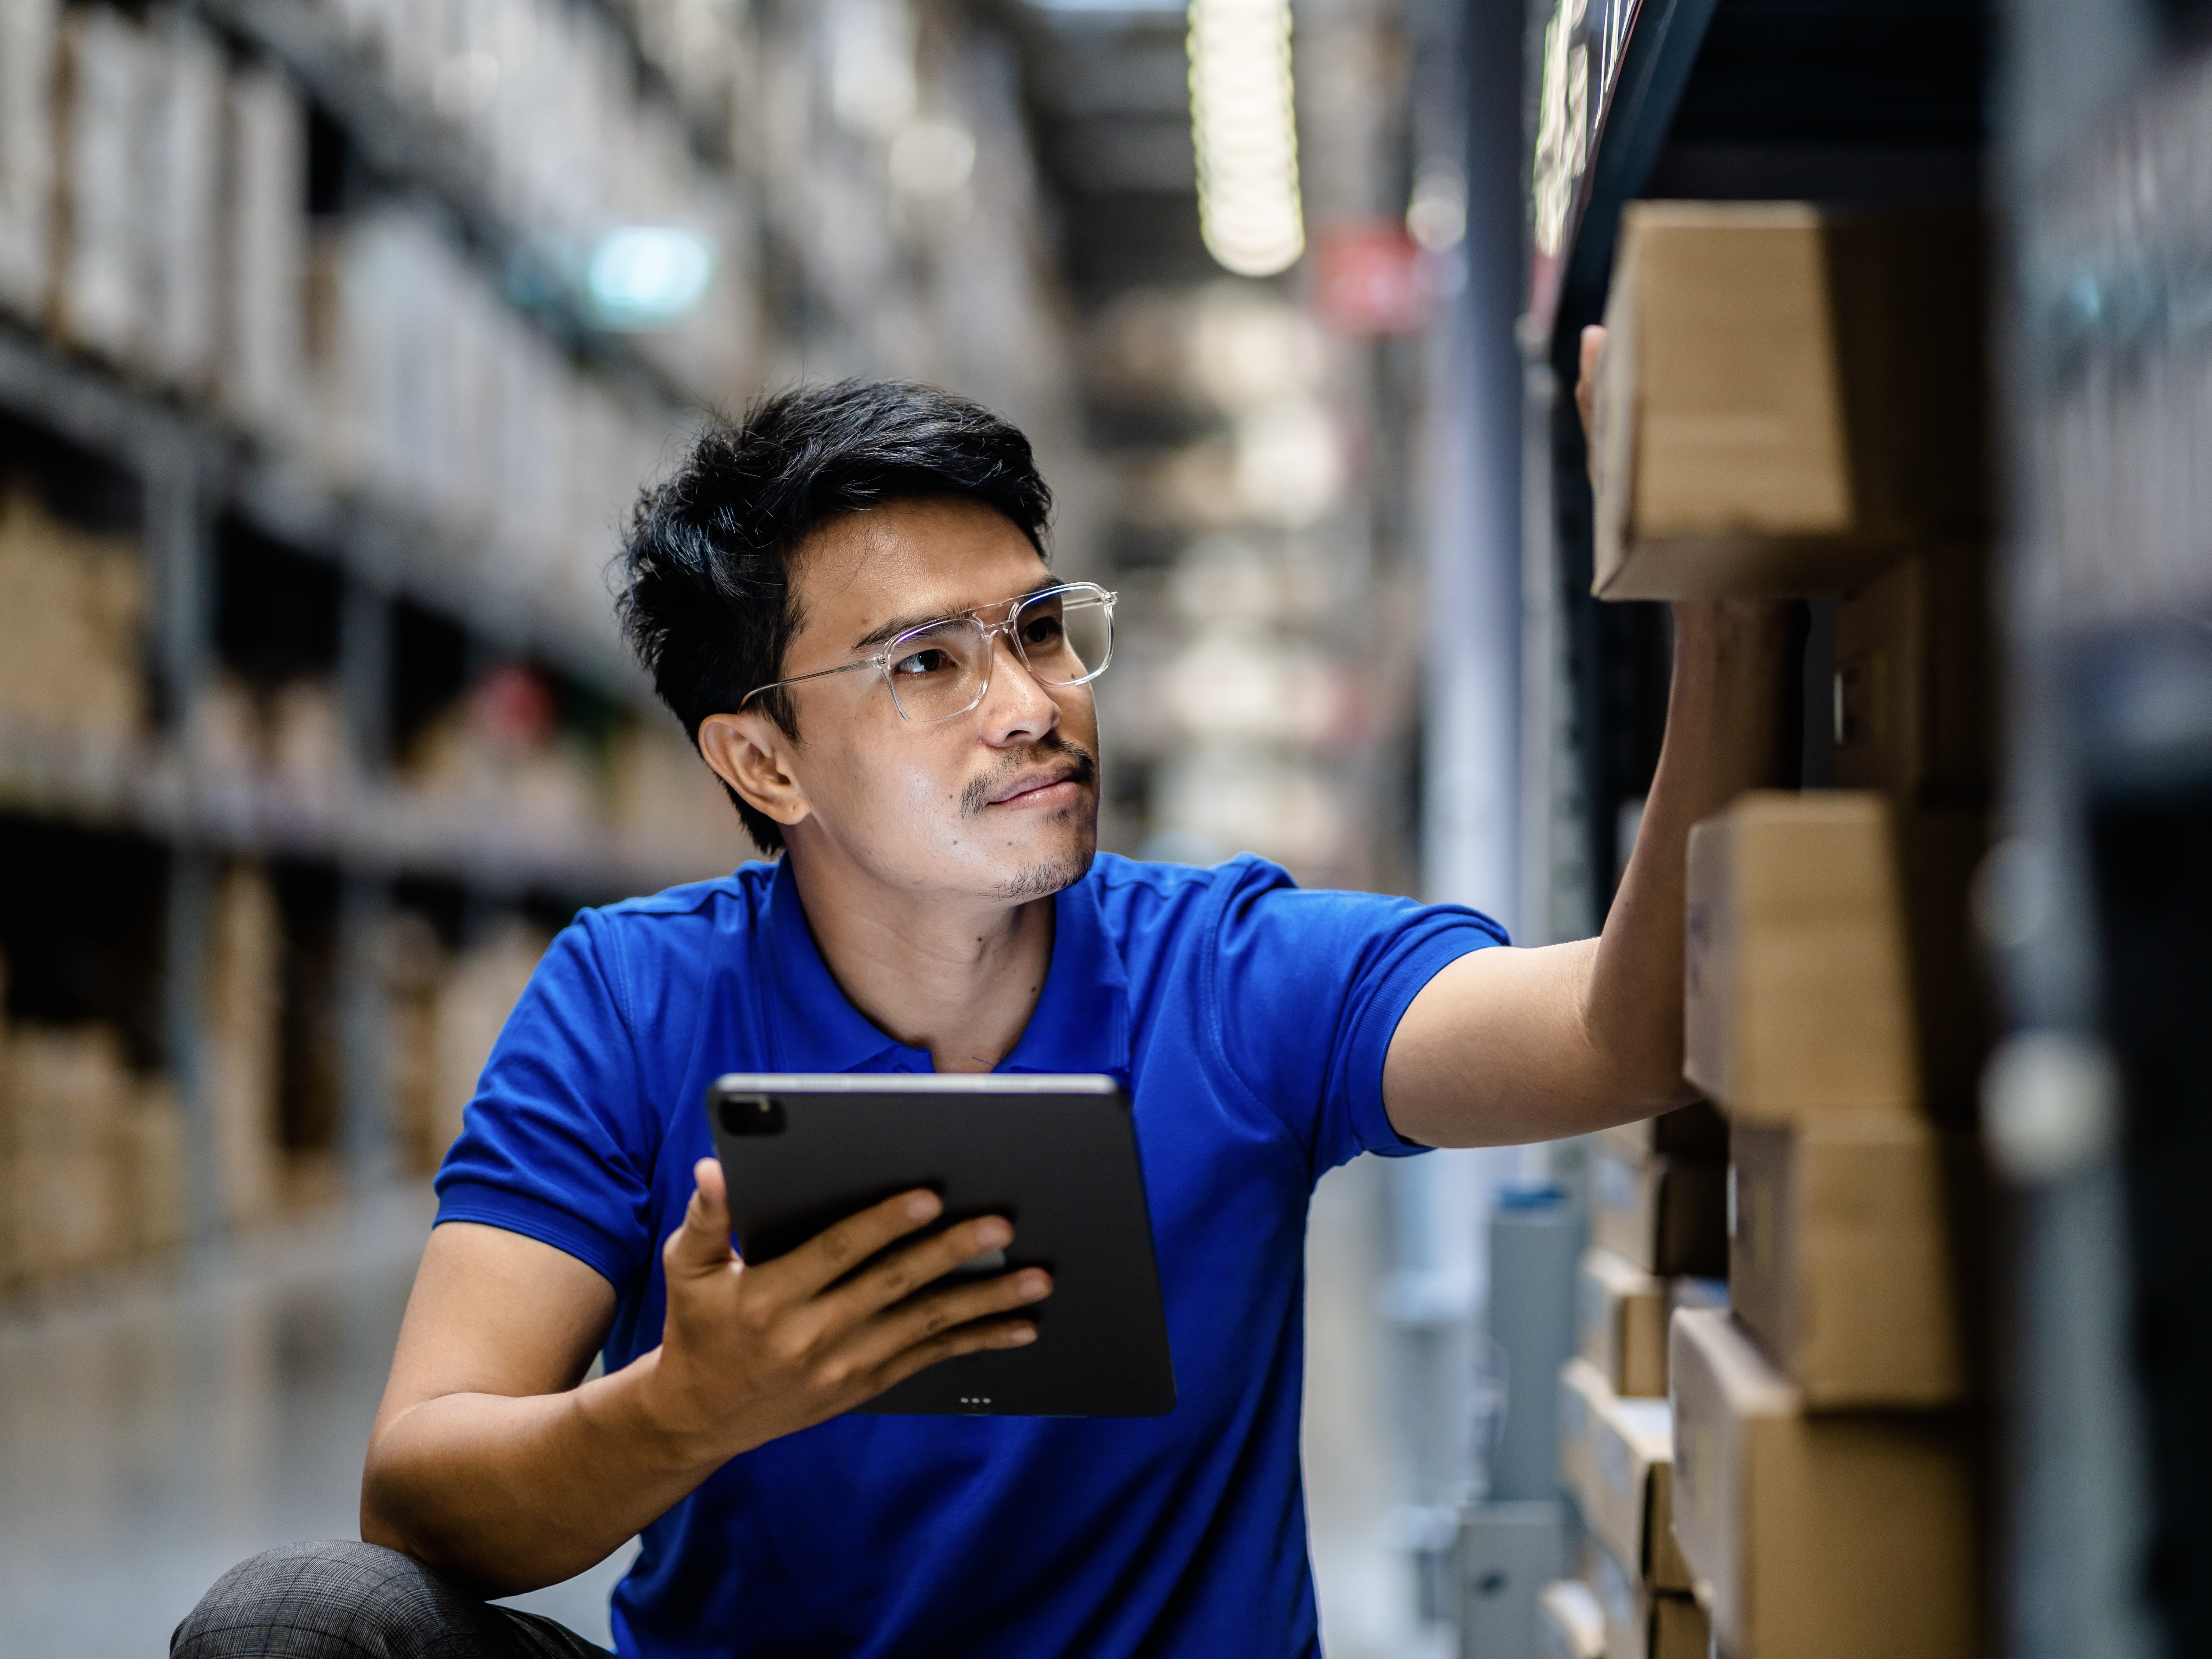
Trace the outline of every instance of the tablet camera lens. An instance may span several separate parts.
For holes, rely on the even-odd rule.
[[[763,1095],[726,1097],[720,1103],[720,1123],[725,1133],[733,1136],[763,1136],[781,1134],[787,1126],[782,1103]]]

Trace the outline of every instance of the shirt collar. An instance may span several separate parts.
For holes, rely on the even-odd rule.
[[[1124,967],[1103,924],[1094,873],[1055,895],[1054,944],[1045,984],[1022,1036],[998,1069],[1042,1073],[1110,1073],[1127,1078],[1129,1064],[1127,985]],[[824,1073],[931,1070],[929,1054],[890,1037],[854,1007],[832,977],[815,945],[787,858],[780,862],[770,885],[768,936],[771,959],[761,964],[769,1016],[768,1043],[777,1070]]]

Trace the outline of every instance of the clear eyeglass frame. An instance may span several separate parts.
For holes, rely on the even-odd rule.
[[[973,711],[988,695],[997,656],[994,640],[1002,635],[1026,672],[1041,684],[1060,686],[1082,685],[1097,678],[1110,664],[1113,647],[1113,617],[1118,593],[1086,581],[1058,585],[932,620],[896,635],[881,651],[844,665],[774,682],[753,689],[739,702],[740,709],[771,690],[872,668],[882,675],[900,718],[912,724],[938,724]],[[917,654],[917,647],[935,638],[930,648],[942,649],[946,629],[964,622],[970,628],[981,672],[972,672],[973,690],[961,706],[927,714],[915,714],[901,696],[894,666]],[[1046,603],[1058,603],[1062,620],[1072,605],[1097,611],[1103,621],[1103,642],[1096,664],[1073,676],[1059,677],[1040,670],[1021,634],[1022,623]],[[1006,615],[998,622],[986,622],[983,613],[1003,610]]]

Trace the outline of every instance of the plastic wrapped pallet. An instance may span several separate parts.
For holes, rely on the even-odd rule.
[[[53,137],[58,7],[55,0],[0,0],[0,309],[31,321],[42,318],[48,301],[52,276],[55,159]]]
[[[106,6],[69,9],[64,19],[60,167],[63,202],[53,293],[53,319],[64,337],[120,362],[134,362],[143,346],[148,319],[144,226],[143,115],[156,80],[155,57],[143,30]]]
[[[290,83],[273,70],[252,67],[234,76],[228,91],[228,296],[222,381],[224,400],[236,416],[283,443],[295,441],[295,422],[306,412],[304,305],[307,263],[306,136],[304,111]]]
[[[148,299],[144,354],[154,374],[189,390],[201,390],[210,376],[218,334],[218,255],[226,68],[220,47],[189,15],[173,11],[157,15],[149,33],[151,88],[144,131],[143,174],[146,180],[143,246]]]

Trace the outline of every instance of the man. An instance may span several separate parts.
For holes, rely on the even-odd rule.
[[[773,865],[583,915],[557,939],[501,1036],[453,1152],[363,1476],[361,1544],[299,1547],[236,1569],[179,1630],[176,1653],[595,1653],[570,1633],[476,1601],[562,1580],[643,1534],[613,1611],[622,1651],[659,1655],[1294,1655],[1317,1650],[1298,1470],[1303,1226],[1313,1182],[1354,1154],[1553,1138],[1652,1113],[1680,1102],[1684,841],[1689,825],[1770,772],[1784,631],[1765,611],[1681,606],[1668,736],[1636,851],[1601,940],[1519,951],[1474,912],[1365,895],[1308,893],[1249,857],[1205,872],[1095,854],[1099,738],[1089,678],[1104,665],[1111,596],[1056,581],[1043,551],[1048,495],[1021,434],[971,404],[914,386],[852,383],[772,398],[735,429],[711,432],[638,512],[626,546],[622,612],[635,648]],[[1113,1073],[1131,1090],[1180,1391],[1170,1414],[1141,1420],[845,1416],[897,1379],[953,1354],[1036,1340],[1042,1271],[938,1285],[945,1271],[1011,1238],[1003,1219],[974,1220],[846,1271],[929,1225],[937,1200],[903,1194],[760,1267],[738,1262],[701,1100],[721,1072],[923,1070]]]

